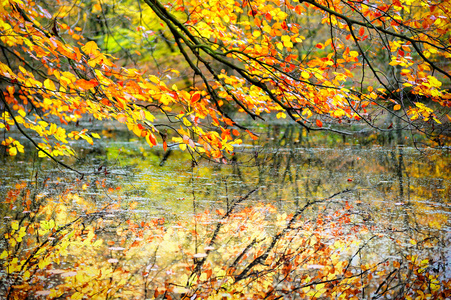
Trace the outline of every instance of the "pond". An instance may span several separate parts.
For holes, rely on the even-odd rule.
[[[329,133],[310,134],[297,127],[276,125],[263,128],[259,141],[236,146],[234,158],[222,163],[192,157],[174,146],[165,151],[160,147],[150,148],[114,127],[99,129],[108,138],[93,146],[78,149],[79,157],[65,160],[76,169],[96,173],[88,176],[74,174],[43,159],[31,156],[4,160],[1,170],[2,233],[5,237],[0,246],[2,268],[0,293],[12,299],[27,297],[59,298],[164,299],[176,298],[247,299],[267,298],[308,299],[317,298],[366,299],[415,297],[422,293],[430,298],[446,295],[451,287],[451,232],[449,219],[451,212],[451,158],[449,152],[415,147],[406,142],[403,132],[389,138],[372,135],[348,137]]]

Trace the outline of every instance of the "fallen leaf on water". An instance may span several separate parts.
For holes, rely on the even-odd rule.
[[[176,287],[175,289],[174,287],[174,292],[180,294],[188,293],[190,290],[186,288],[182,287]]]
[[[72,277],[77,275],[77,272],[73,271],[69,271],[71,272],[66,272],[61,274],[60,276],[64,278],[67,277]]]
[[[109,247],[108,249],[112,251],[122,251],[126,249],[123,247]]]
[[[325,267],[323,265],[313,264],[312,265],[308,265],[307,268],[308,269],[321,269]]]
[[[52,274],[61,274],[67,272],[66,270],[58,269],[51,269],[53,270],[48,270],[45,272]]]
[[[207,256],[207,254],[205,253],[197,253],[192,256],[195,258],[202,258]]]
[[[35,294],[39,296],[46,296],[50,294],[52,292],[49,290],[45,290],[41,291],[37,291]]]

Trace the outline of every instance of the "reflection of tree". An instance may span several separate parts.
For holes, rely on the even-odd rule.
[[[426,243],[437,238],[443,234],[434,229],[447,222],[447,216],[438,212],[428,212],[429,201],[440,198],[424,198],[416,192],[421,185],[428,189],[431,196],[435,193],[435,178],[431,181],[427,180],[428,184],[417,185],[426,179],[432,170],[432,177],[443,176],[433,170],[433,162],[437,157],[426,159],[416,174],[412,174],[412,167],[417,168],[420,160],[426,157],[421,153],[404,145],[404,133],[398,130],[393,138],[386,140],[393,144],[388,150],[375,148],[368,150],[343,145],[341,139],[333,140],[330,145],[335,148],[313,148],[309,146],[315,143],[315,137],[302,134],[302,130],[288,126],[274,126],[268,128],[264,145],[256,152],[249,153],[245,151],[239,152],[231,170],[232,181],[239,178],[238,183],[232,182],[228,191],[234,194],[234,188],[239,186],[238,190],[243,193],[243,187],[250,188],[256,186],[262,187],[258,192],[258,198],[271,203],[277,203],[278,207],[289,210],[299,207],[308,202],[345,189],[354,189],[345,199],[355,203],[355,217],[359,220],[375,226],[375,233],[395,237],[405,244],[409,244],[411,239],[421,237]],[[384,252],[399,252],[402,246],[393,245]],[[447,168],[440,162],[443,169]],[[449,190],[449,184],[444,186]],[[448,161],[444,156],[443,161]]]
[[[223,297],[224,292],[238,298],[267,299],[278,299],[282,297],[305,297],[320,296],[325,299],[335,299],[338,293],[348,299],[354,295],[393,298],[415,297],[429,287],[432,297],[440,298],[451,289],[450,281],[445,279],[433,268],[440,267],[425,256],[406,255],[395,258],[374,257],[370,255],[382,236],[370,233],[365,222],[356,223],[352,207],[339,198],[353,192],[346,189],[328,197],[303,204],[288,214],[269,204],[248,205],[256,196],[258,187],[231,201],[227,210],[203,211],[169,224],[164,218],[148,220],[129,213],[123,215],[124,219],[116,218],[117,208],[98,209],[75,193],[69,193],[63,189],[55,189],[55,201],[42,197],[39,207],[41,219],[33,220],[30,213],[20,220],[19,213],[4,228],[8,246],[1,254],[0,265],[5,271],[1,287],[10,299],[47,295],[50,299],[94,297],[130,299],[154,297],[159,299]],[[5,200],[16,206],[28,197],[28,187],[24,183],[11,192]],[[87,211],[78,215],[58,214],[71,206],[73,200]],[[406,247],[399,254],[422,254],[420,243],[415,249]]]

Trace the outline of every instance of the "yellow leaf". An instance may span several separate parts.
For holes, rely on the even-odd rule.
[[[401,109],[401,105],[397,104],[396,104],[393,109],[394,110],[396,111]]]
[[[55,89],[56,89],[54,84],[53,81],[49,80],[51,79],[46,79],[44,82],[44,87],[49,90],[51,91],[55,91]]]
[[[82,47],[82,49],[85,53],[89,55],[90,54],[97,54],[99,52],[97,44],[93,41],[90,41],[86,43],[85,46]]]
[[[78,300],[82,299],[84,295],[82,293],[78,292],[77,292],[73,294],[70,299],[77,300]]]
[[[286,42],[291,41],[291,40],[290,36],[286,35],[283,35],[281,38],[282,42]]]
[[[19,226],[19,225],[18,221],[13,221],[11,224],[11,228],[14,230],[18,230]]]
[[[93,7],[92,12],[97,12],[102,10],[101,5],[98,3],[94,4]]]
[[[281,118],[285,119],[286,118],[286,114],[283,112],[279,112],[276,117],[279,119]]]
[[[165,105],[169,105],[172,100],[172,97],[168,96],[167,94],[163,94],[160,99],[160,102],[164,104]]]
[[[349,54],[350,56],[355,58],[359,56],[359,53],[356,51],[350,51]]]
[[[302,71],[301,76],[305,79],[309,79],[310,78],[310,74],[308,72],[304,71]]]
[[[8,150],[8,152],[10,156],[14,156],[17,155],[17,148],[15,147],[10,147]]]

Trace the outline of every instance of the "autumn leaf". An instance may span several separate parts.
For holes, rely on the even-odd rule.
[[[89,80],[89,81],[82,79],[78,79],[75,83],[75,85],[85,90],[88,90],[95,87],[99,85],[99,83],[94,79]]]
[[[257,140],[259,138],[257,136],[250,131],[248,130],[246,130],[246,131],[253,140]]]
[[[197,93],[192,94],[191,100],[191,104],[193,104],[197,102],[198,100],[199,102],[200,97],[200,93],[196,92]]]
[[[359,35],[362,36],[363,36],[365,32],[364,27],[361,27],[359,30]]]
[[[148,132],[148,134],[146,136],[146,140],[150,147],[152,147],[158,144],[157,143],[155,136],[150,132]]]
[[[93,41],[88,41],[82,48],[83,52],[84,52],[88,55],[97,55],[99,52],[97,44]]]
[[[443,45],[449,44],[448,14],[445,5],[430,2],[414,6],[399,0],[370,6],[355,2],[336,2],[332,8],[319,1],[294,3],[279,1],[174,1],[169,8],[159,1],[146,1],[142,7],[122,3],[117,6],[118,16],[108,3],[82,1],[79,7],[72,8],[66,0],[39,10],[33,4],[23,6],[18,13],[15,3],[6,1],[0,8],[0,45],[9,52],[0,58],[0,76],[6,81],[1,106],[8,106],[1,118],[0,129],[6,129],[5,141],[16,130],[25,129],[33,133],[40,156],[74,155],[75,151],[68,146],[68,139],[94,142],[90,136],[65,133],[69,126],[79,127],[86,120],[116,120],[150,145],[157,144],[155,136],[147,131],[156,132],[155,124],[161,125],[168,121],[179,123],[190,135],[191,142],[178,143],[184,150],[194,148],[197,152],[218,160],[233,152],[233,138],[246,131],[243,121],[248,114],[254,123],[268,121],[273,115],[281,121],[290,119],[302,126],[323,127],[320,118],[339,126],[351,120],[365,124],[382,124],[385,110],[397,111],[396,117],[427,138],[431,138],[437,124],[442,122],[439,116],[446,114],[449,95],[445,82],[450,72],[438,63],[449,58],[449,52]],[[23,150],[19,143],[5,143],[7,153],[13,157]],[[419,107],[407,101],[422,96],[436,107]],[[193,78],[186,87],[185,72],[186,66],[194,73]],[[141,55],[150,42],[152,46],[152,59]],[[99,14],[99,22],[90,22],[87,13]],[[68,16],[61,20],[52,17],[67,11]],[[136,10],[143,12],[144,20],[137,21]],[[170,139],[178,134],[178,129],[169,130]],[[310,20],[298,17],[308,11]],[[128,22],[111,22],[116,16]],[[220,129],[236,128],[226,134]],[[379,74],[401,75],[387,78]],[[328,37],[337,29],[341,34]],[[377,28],[385,38],[373,32]],[[255,134],[249,133],[251,139],[257,139]],[[386,87],[398,87],[390,91]],[[310,118],[317,119],[312,125]],[[55,125],[43,126],[44,122]],[[356,13],[347,15],[348,10]]]

